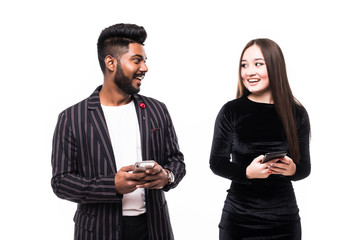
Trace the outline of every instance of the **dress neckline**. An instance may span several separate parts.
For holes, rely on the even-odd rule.
[[[257,102],[252,100],[247,97],[249,96],[244,96],[247,101],[254,104],[262,105],[272,107],[274,107],[274,104],[273,103],[269,103]]]

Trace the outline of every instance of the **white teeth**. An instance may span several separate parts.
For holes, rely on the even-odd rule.
[[[258,82],[261,80],[257,79],[249,79],[248,81],[251,83]]]

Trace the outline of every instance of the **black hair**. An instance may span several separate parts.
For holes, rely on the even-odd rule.
[[[97,42],[98,58],[100,65],[102,71],[105,72],[105,64],[104,60],[106,56],[110,55],[118,59],[120,56],[128,51],[128,45],[131,43],[138,43],[143,45],[147,37],[147,34],[145,30],[142,26],[138,26],[134,24],[129,24],[119,23],[121,24],[116,24],[108,27],[103,30],[100,35]]]

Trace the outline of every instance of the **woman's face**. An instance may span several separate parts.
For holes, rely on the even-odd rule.
[[[252,95],[263,98],[267,99],[271,102],[272,100],[270,86],[266,64],[262,53],[260,48],[256,45],[252,45],[252,46],[246,49],[243,55],[241,62],[241,76],[244,84],[246,88],[250,91]]]

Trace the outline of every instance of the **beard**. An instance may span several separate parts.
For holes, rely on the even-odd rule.
[[[117,65],[117,69],[115,74],[114,83],[122,90],[126,93],[132,95],[136,94],[140,91],[140,87],[136,88],[132,86],[132,80],[125,76],[121,66],[118,61]]]

